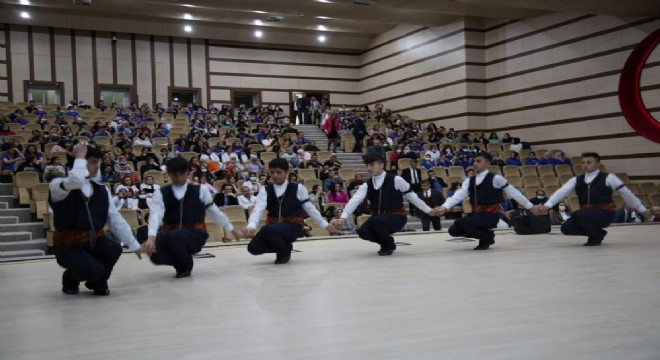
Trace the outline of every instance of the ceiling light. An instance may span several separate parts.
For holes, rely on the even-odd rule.
[[[187,13],[183,15],[184,19],[189,20],[193,20],[193,16],[191,14],[187,14]]]
[[[326,36],[322,35],[321,35],[319,36],[318,37],[318,41],[322,43],[326,41]]]
[[[264,14],[268,13],[265,11],[255,10],[252,12],[259,14]]]
[[[30,1],[28,0],[20,0],[20,5],[30,5]]]
[[[198,7],[196,5],[188,4],[182,4],[181,6],[190,8],[194,8]]]
[[[317,2],[324,3],[332,3],[332,1],[330,0],[316,0]]]
[[[318,25],[317,28],[317,30],[324,31],[328,29],[323,25]]]
[[[187,32],[192,32],[192,30],[193,30],[191,25],[185,25],[184,27],[184,31]]]
[[[261,38],[263,36],[263,32],[259,30],[257,30],[254,32],[254,36],[258,38]]]
[[[316,16],[317,19],[331,19],[330,17],[324,16]]]
[[[21,18],[25,19],[29,19],[30,18],[30,14],[27,12],[24,11],[20,13]]]
[[[254,20],[254,24],[259,26],[263,25],[263,22],[262,21],[257,19],[258,20]]]

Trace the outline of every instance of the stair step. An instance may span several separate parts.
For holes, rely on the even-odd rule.
[[[45,257],[45,251],[37,249],[30,249],[28,250],[18,250],[0,251],[0,261],[10,259],[13,261],[24,260],[32,260],[36,258],[40,258]]]
[[[1,209],[0,207],[0,217],[7,217],[14,216],[18,218],[18,223],[26,223],[32,221],[32,215],[29,208],[21,208]]]
[[[0,242],[0,251],[4,252],[6,251],[29,250],[40,250],[45,251],[47,248],[47,239],[35,239],[33,240],[14,241],[8,242]]]
[[[29,232],[32,234],[32,238],[36,239],[45,237],[45,230],[43,222],[25,222],[27,223],[9,224],[0,224],[0,235],[8,233],[17,232]]]
[[[11,195],[0,195],[0,202],[8,203],[6,208],[12,208],[18,205],[17,202],[18,202],[17,199],[15,199],[13,195],[9,194]]]
[[[13,196],[13,184],[11,183],[0,183],[0,195],[9,195]]]
[[[0,243],[5,242],[21,241],[30,240],[34,237],[32,237],[32,232],[28,231],[15,231],[13,232],[1,232],[0,235]]]
[[[7,209],[9,208],[9,204],[6,202],[0,202],[0,209]]]
[[[0,224],[17,224],[19,223],[19,219],[18,216],[0,216]]]

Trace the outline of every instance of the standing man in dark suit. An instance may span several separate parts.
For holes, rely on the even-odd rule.
[[[360,153],[361,151],[362,145],[364,138],[367,133],[366,124],[365,126],[364,122],[361,117],[356,117],[354,121],[353,132],[352,132],[355,138],[355,144],[352,150],[353,153]]]
[[[428,179],[421,182],[421,190],[417,193],[418,197],[424,201],[429,207],[434,208],[442,205],[445,200],[441,192],[431,187],[430,181]],[[430,224],[433,224],[433,229],[437,231],[441,229],[441,218],[437,216],[430,216],[424,213],[420,212],[418,215],[422,223],[422,227],[423,231],[430,231]]]
[[[301,120],[301,124],[311,124],[311,121],[309,113],[309,104],[310,106],[309,100],[306,95],[302,95],[304,96],[296,100],[297,101],[298,113],[300,116]]]
[[[417,159],[412,159],[410,162],[410,168],[404,169],[401,174],[401,176],[410,186],[411,191],[418,193],[421,189],[421,171],[418,167]],[[410,214],[415,215],[416,210],[414,206],[410,204]]]
[[[373,139],[373,145],[368,147],[367,152],[368,155],[378,155],[384,158],[385,158],[386,152],[385,148],[382,145],[382,140],[379,136],[374,136]],[[353,151],[356,152],[361,152],[359,151]],[[356,145],[357,147],[357,142]]]
[[[296,97],[290,104],[290,114],[291,118],[290,120],[290,124],[298,124],[297,120],[299,109],[299,101],[298,103],[299,98]]]

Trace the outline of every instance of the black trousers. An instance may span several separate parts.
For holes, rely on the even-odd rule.
[[[157,238],[156,247],[156,252],[150,256],[150,260],[156,265],[166,265],[173,266],[177,272],[191,271],[193,267],[193,260],[192,255],[201,251],[208,238],[208,233],[203,231],[192,229],[176,229],[159,233]]]
[[[86,281],[89,288],[103,290],[108,288],[107,282],[110,277],[115,265],[122,253],[122,249],[120,245],[105,237],[101,237],[96,240],[94,247],[88,246],[54,246],[54,252],[58,264],[66,269],[63,275],[63,286],[70,289],[77,289],[81,281]]]
[[[260,230],[253,238],[248,245],[247,250],[253,255],[260,255],[266,253],[276,253],[278,257],[283,257],[290,256],[292,249],[292,244],[299,237],[303,236],[303,225],[286,222],[281,223],[265,225]]]
[[[419,217],[421,221],[423,231],[429,231],[430,229],[430,225],[432,224],[434,230],[441,230],[441,218],[436,216],[437,217],[432,217],[420,212],[419,210]]]
[[[360,137],[355,137],[355,142],[354,146],[352,150],[353,153],[362,153],[362,148],[363,144],[364,136]]]
[[[562,233],[566,235],[578,235],[587,236],[589,241],[594,240],[602,240],[607,232],[603,228],[608,227],[611,223],[615,212],[601,209],[585,209],[583,210],[578,210],[572,213],[571,217],[562,224],[561,229]]]
[[[448,230],[450,235],[456,237],[477,238],[480,242],[493,241],[494,239],[494,233],[491,229],[495,228],[499,220],[499,214],[483,212],[479,213],[473,214],[457,219],[454,223]]]
[[[380,244],[382,249],[395,249],[396,247],[392,234],[403,229],[407,221],[406,217],[390,214],[382,214],[380,215],[373,215],[359,228],[358,232],[359,238]]]

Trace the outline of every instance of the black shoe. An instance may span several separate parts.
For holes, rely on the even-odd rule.
[[[93,294],[96,296],[108,296],[110,295],[110,291],[108,288],[104,288],[102,289],[95,289],[93,290]]]
[[[495,241],[493,240],[487,240],[483,241],[481,239],[478,246],[473,249],[476,250],[488,250],[491,245],[495,244]]]
[[[288,256],[278,256],[274,262],[274,264],[285,264],[289,262],[291,257],[290,255]]]
[[[391,249],[386,249],[379,251],[379,256],[387,256],[392,255],[395,250],[395,248],[389,248]]]
[[[600,246],[602,243],[603,239],[599,239],[595,240],[590,239],[582,246]]]
[[[183,278],[190,277],[191,275],[191,270],[186,270],[188,271],[177,271],[175,278]]]
[[[71,295],[75,295],[79,294],[79,289],[77,288],[71,288],[63,287],[62,290],[63,293],[66,294]]]

